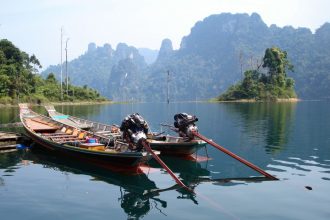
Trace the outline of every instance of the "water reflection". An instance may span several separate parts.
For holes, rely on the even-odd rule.
[[[6,175],[12,175],[9,173],[14,173],[17,168],[18,170],[17,164],[19,164],[22,160],[23,156],[27,153],[24,151],[17,151],[19,152],[4,153],[0,153],[0,169],[3,169],[6,177]]]
[[[91,181],[101,181],[113,185],[118,186],[120,190],[120,198],[118,198],[120,205],[127,215],[129,219],[138,219],[146,215],[152,209],[151,201],[153,201],[159,209],[167,207],[167,202],[155,197],[159,196],[159,191],[164,191],[157,188],[155,183],[148,178],[146,174],[134,175],[127,175],[97,168],[83,163],[75,162],[66,159],[60,158],[54,155],[45,154],[45,152],[34,149],[33,152],[25,155],[24,159],[32,161],[36,164],[41,164],[44,168],[52,169],[66,173],[69,173],[78,175],[82,174],[91,176]],[[174,187],[175,190],[178,187]]]
[[[0,112],[1,112],[0,117],[0,124],[3,124],[17,122],[20,120],[19,117],[19,113],[18,108],[14,107],[1,107]]]
[[[99,169],[83,164],[60,158],[54,155],[45,154],[45,152],[35,149],[32,151],[21,151],[14,153],[1,155],[0,161],[1,167],[5,172],[14,171],[20,168],[24,161],[29,161],[30,164],[39,164],[46,169],[50,169],[62,172],[66,175],[70,174],[81,175],[89,175],[91,181],[101,181],[118,187],[120,191],[120,196],[118,202],[123,211],[127,214],[128,219],[140,219],[147,215],[151,210],[155,209],[159,212],[164,214],[169,202],[160,197],[161,193],[167,191],[175,191],[179,194],[176,197],[177,200],[188,200],[197,205],[201,202],[196,194],[190,193],[181,188],[176,185],[163,189],[159,189],[154,181],[151,180],[146,174],[138,175],[126,175],[106,170]],[[237,178],[233,179],[211,179],[210,172],[207,168],[207,161],[201,164],[191,160],[186,160],[178,158],[164,157],[162,158],[174,172],[182,179],[184,183],[195,189],[199,185],[206,182],[210,182],[215,185],[230,186],[240,184],[246,184],[247,181],[253,181],[252,179]],[[5,178],[1,177],[0,182],[0,186],[5,186]],[[160,168],[154,161],[149,164],[153,167]],[[254,181],[262,181],[264,179],[255,179]]]
[[[210,172],[207,168],[207,162],[204,162],[205,167],[202,167],[202,164],[197,162],[194,157],[188,157],[184,158],[167,156],[162,156],[161,158],[167,165],[183,182],[186,185],[193,190],[200,184],[205,180],[207,181],[211,179]],[[196,194],[190,193],[185,190],[180,188],[176,191],[181,194],[176,198],[180,199],[184,199],[191,200],[194,204],[198,204],[197,197],[196,199]],[[158,168],[162,168],[155,160],[150,161],[150,166]]]
[[[22,164],[22,161],[29,161],[35,164],[39,164],[46,169],[50,169],[62,172],[66,175],[70,174],[81,175],[88,175],[91,177],[90,181],[101,181],[118,187],[120,191],[120,196],[118,199],[120,206],[128,216],[128,219],[140,219],[149,213],[152,209],[156,209],[163,214],[169,203],[161,198],[159,193],[167,191],[177,191],[178,194],[177,199],[185,199],[191,200],[194,204],[198,204],[195,194],[188,192],[176,185],[167,188],[161,189],[157,187],[155,182],[149,179],[149,178],[146,174],[134,175],[128,175],[101,169],[88,165],[56,156],[45,152],[34,147],[32,151],[21,151],[11,154],[4,154],[0,159],[1,165],[0,169],[4,169],[4,173],[9,172],[15,172],[15,170],[20,168],[19,164]],[[182,180],[193,188],[194,188],[204,180],[200,177],[209,175],[209,171],[201,167],[201,165],[195,161],[187,160],[173,160],[174,159],[169,157],[164,159],[168,165],[172,168],[174,172],[182,178]],[[153,167],[159,168],[161,167],[154,162],[150,162]],[[2,179],[2,181],[4,185],[6,180]]]
[[[120,188],[121,194],[121,198],[119,198],[119,200],[123,209],[128,216],[128,219],[138,219],[143,217],[151,210],[153,205],[156,209],[157,209],[162,213],[164,212],[161,210],[167,207],[167,202],[158,198],[154,198],[160,194],[156,193],[152,193],[152,192],[144,194],[145,193],[132,192],[128,192]]]
[[[289,139],[291,133],[292,125],[295,117],[296,103],[232,103],[230,104],[226,104],[225,107],[228,111],[239,115],[243,120],[243,125],[244,133],[246,134],[257,143],[260,143],[260,141],[264,141],[265,143],[266,152],[273,154],[278,153],[283,150]]]
[[[64,113],[62,114],[74,115],[74,116],[87,118],[95,116],[100,114],[102,109],[104,106],[100,104],[97,104],[93,105],[84,105],[80,106],[70,105],[63,105],[55,106],[55,109],[59,112]],[[34,110],[39,113],[42,114],[47,115],[47,112],[43,106],[34,106],[33,109]]]

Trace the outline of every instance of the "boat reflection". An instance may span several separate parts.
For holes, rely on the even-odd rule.
[[[42,151],[34,147],[33,151],[26,154],[23,159],[31,161],[35,164],[39,164],[46,168],[68,173],[79,175],[88,175],[92,177],[90,181],[101,181],[113,185],[118,186],[120,190],[120,198],[118,198],[120,205],[127,215],[129,219],[138,219],[146,215],[152,209],[151,200],[156,204],[157,208],[162,209],[167,207],[167,202],[157,197],[159,196],[161,191],[164,191],[178,189],[178,185],[167,189],[158,189],[155,183],[149,179],[147,175],[143,173],[135,173],[130,175],[98,168],[83,163],[73,162],[69,160],[57,157],[56,155],[52,155],[46,154]]]
[[[187,158],[183,158],[166,156],[162,156],[162,159],[175,174],[179,176],[182,181],[190,188],[198,191],[197,187],[201,184],[206,183],[210,183],[214,185],[223,186],[227,187],[251,183],[256,182],[269,181],[270,179],[266,177],[251,176],[243,177],[247,173],[232,170],[228,172],[225,170],[221,170],[224,177],[220,178],[214,178],[210,170],[209,166],[209,162],[203,158],[203,162],[197,162],[193,157]],[[181,195],[176,198],[179,199],[187,199],[192,201],[193,203],[198,204],[198,198],[197,194],[188,192],[182,188],[176,189],[179,194]],[[153,159],[150,163],[150,166],[155,167],[161,168]],[[224,176],[229,176],[231,174],[236,177],[231,178]],[[197,161],[202,157],[198,156]],[[220,169],[220,165],[216,167]]]
[[[55,155],[46,154],[38,148],[33,148],[33,152],[29,154],[25,157],[26,160],[30,160],[47,168],[75,174],[91,175],[93,181],[102,181],[112,185],[120,186],[121,197],[119,198],[120,204],[124,211],[131,217],[137,218],[142,217],[148,213],[152,207],[158,209],[160,212],[167,207],[167,202],[159,198],[161,192],[169,191],[173,190],[179,192],[178,199],[187,199],[192,201],[193,203],[198,204],[198,202],[194,193],[189,192],[177,185],[162,189],[159,189],[156,185],[154,181],[150,180],[146,174],[144,173],[123,174],[122,172],[115,172],[95,167],[81,163],[73,162],[67,159],[59,158]],[[177,174],[183,182],[187,184],[190,188],[195,189],[202,181],[210,178],[208,169],[202,168],[202,164],[190,159],[183,159],[167,156],[165,156],[161,159],[171,168],[173,172]],[[161,167],[156,161],[152,160],[148,165],[160,171]],[[152,200],[153,205],[150,204]]]

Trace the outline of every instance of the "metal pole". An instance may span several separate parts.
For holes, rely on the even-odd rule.
[[[241,157],[240,157],[232,152],[221,146],[217,144],[211,140],[207,138],[195,131],[192,131],[193,135],[203,140],[214,147],[230,156],[235,159],[246,165],[256,171],[270,179],[275,180],[279,180],[276,177],[268,173],[257,166],[248,161]]]
[[[68,96],[68,78],[67,63],[67,45],[69,38],[67,38],[66,43],[66,49],[65,47],[66,54],[66,93]]]
[[[190,192],[193,192],[193,190],[186,186],[173,172],[159,157],[155,154],[151,148],[149,143],[145,140],[143,140],[142,143],[143,146],[153,157],[170,175],[175,181],[175,182],[186,190]]]
[[[168,69],[167,74],[167,104],[169,104],[169,74],[170,74]]]
[[[60,51],[61,55],[60,68],[60,79],[61,83],[60,81],[61,95],[61,100],[63,100],[63,88],[62,84],[63,80],[63,76],[62,61],[62,45],[63,41],[62,43],[63,39],[62,41],[63,37],[63,27],[61,27],[61,53]]]

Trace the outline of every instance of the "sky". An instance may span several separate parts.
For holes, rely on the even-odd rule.
[[[109,43],[114,49],[120,41],[139,48],[159,49],[163,39],[167,38],[171,39],[175,49],[179,48],[182,37],[188,35],[195,23],[210,15],[226,12],[235,13],[250,13],[257,12],[268,26],[275,24],[280,27],[290,25],[296,28],[301,27],[306,27],[314,31],[326,22],[330,22],[330,0],[324,0],[28,0],[0,0],[0,39],[4,38],[10,40],[18,47],[31,55],[35,54],[43,66],[55,65],[60,63],[61,49],[61,26],[63,30],[63,49],[65,46],[65,42],[68,38],[68,61],[76,58],[86,52],[89,43],[94,42],[99,46]]]

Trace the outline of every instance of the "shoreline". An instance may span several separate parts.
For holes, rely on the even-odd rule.
[[[48,105],[50,104],[55,106],[64,105],[89,105],[96,104],[100,105],[105,104],[114,104],[117,102],[109,101],[78,101],[76,102],[50,102],[37,104],[35,103],[28,103],[28,105],[33,106],[39,106]],[[1,104],[0,102],[0,108],[5,107],[18,107],[18,104]]]
[[[323,99],[312,100],[308,100],[296,98],[289,98],[287,99],[283,98],[279,98],[281,99],[273,100],[261,100],[249,99],[245,99],[226,101],[219,101],[214,99],[193,101],[180,101],[170,102],[173,103],[295,103],[303,101],[322,101]],[[113,101],[80,101],[78,102],[51,102],[38,104],[34,103],[27,103],[31,106],[39,106],[48,105],[50,104],[55,106],[64,105],[90,105],[97,104],[95,105],[112,104],[133,104],[129,102]],[[18,104],[1,104],[0,102],[0,108],[18,107]],[[143,102],[133,102],[136,103],[145,103]],[[154,102],[157,103],[163,103],[161,102]]]
[[[298,102],[302,101],[301,99],[297,98],[279,98],[275,100],[263,100],[247,99],[232,100],[228,101],[223,101],[211,100],[208,102],[221,103],[253,103],[264,102],[271,103],[288,102]]]

